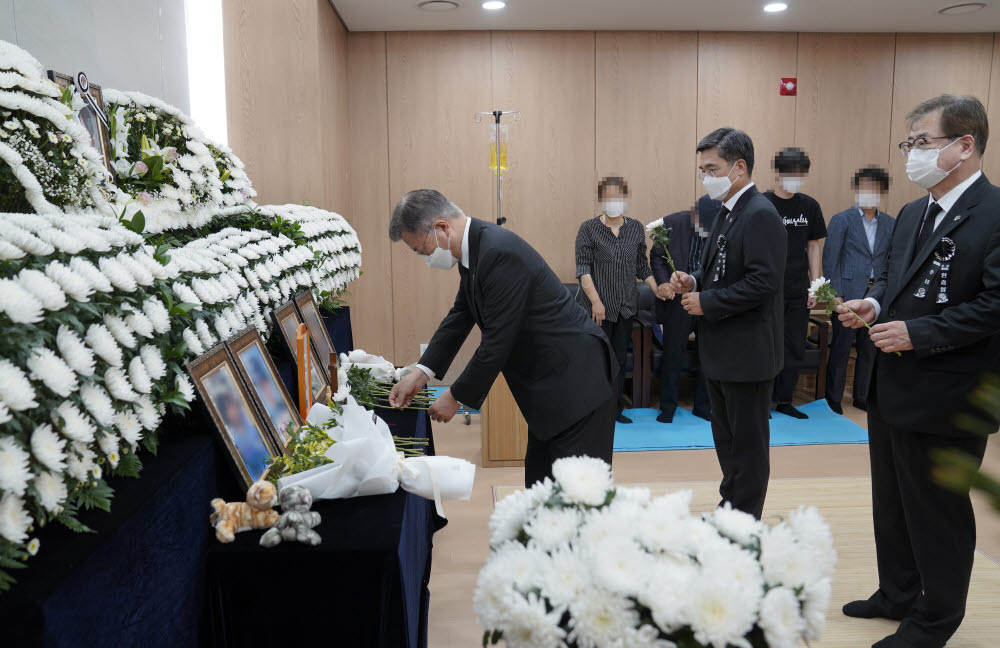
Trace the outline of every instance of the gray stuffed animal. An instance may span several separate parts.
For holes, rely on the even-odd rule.
[[[281,489],[279,496],[279,502],[283,511],[276,525],[265,533],[260,540],[260,545],[267,547],[273,547],[284,541],[299,542],[314,546],[320,544],[321,538],[319,534],[312,529],[320,523],[321,518],[319,513],[310,511],[312,500],[311,494],[305,487],[294,485]]]

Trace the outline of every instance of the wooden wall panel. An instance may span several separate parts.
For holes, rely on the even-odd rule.
[[[772,157],[779,149],[794,144],[796,97],[779,96],[780,77],[797,77],[797,33],[759,33],[703,32],[699,34],[697,140],[719,127],[730,126],[747,132],[753,140],[755,155],[753,178],[761,191],[773,187]],[[704,193],[700,183],[695,182],[697,192]]]
[[[683,32],[596,32],[596,166],[598,178],[622,174],[630,184],[629,215],[646,223],[658,217],[689,207],[695,200],[691,182],[695,167],[696,118],[698,34]]]
[[[983,161],[983,171],[993,183],[1000,182],[1000,34],[995,34],[991,73],[990,89],[987,108],[989,121],[993,131],[987,143],[987,149]]]
[[[836,213],[853,205],[855,196],[850,183],[857,168],[875,164],[887,168],[891,149],[888,125],[891,118],[895,38],[893,34],[829,34],[803,33],[799,35],[797,73],[799,84],[795,115],[795,144],[808,152],[811,162],[810,175],[803,190],[818,200],[827,221]]]
[[[348,40],[348,69],[350,128],[349,140],[351,203],[346,215],[357,232],[362,245],[362,276],[349,287],[355,346],[395,359],[394,337],[391,245],[386,231],[390,212],[388,138],[386,83],[386,37],[384,32],[350,33]]]
[[[319,126],[321,130],[323,155],[318,159],[316,165],[322,173],[324,200],[316,206],[348,216],[347,211],[351,204],[348,181],[349,155],[349,107],[348,44],[347,31],[328,0],[313,0],[317,4],[318,50],[318,81],[321,102],[318,107]]]
[[[989,97],[994,34],[897,34],[891,130],[891,146],[906,139],[909,131],[904,117],[919,103],[942,93],[975,95],[985,102]],[[891,156],[890,173],[894,180],[890,193],[890,204],[897,212],[905,203],[925,195],[924,191],[908,180],[905,171],[905,159],[895,151]]]
[[[408,191],[420,188],[436,188],[471,216],[490,219],[491,179],[484,156],[488,150],[481,126],[474,123],[473,113],[490,109],[490,34],[486,32],[393,32],[387,34],[387,78],[389,181],[389,198],[391,207]],[[404,243],[392,244],[393,302],[395,326],[395,362],[402,365],[418,360],[419,344],[427,342],[454,301],[459,281],[458,270],[446,272],[429,268]],[[478,342],[478,332],[471,336],[453,366],[450,377],[463,368]]]
[[[513,109],[522,111],[522,121],[511,126],[510,170],[504,180],[503,209],[509,219],[506,225],[536,248],[563,281],[575,281],[574,242],[579,223],[596,214],[595,193],[595,32],[494,32],[492,51],[494,108],[506,110]],[[476,134],[476,155],[472,169],[486,169],[487,133],[483,131]]]

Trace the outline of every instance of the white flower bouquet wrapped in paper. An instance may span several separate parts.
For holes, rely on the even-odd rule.
[[[465,460],[442,456],[425,456],[405,458],[397,450],[388,425],[371,411],[359,406],[352,397],[348,396],[340,414],[325,405],[317,404],[310,409],[307,422],[316,426],[325,426],[331,418],[338,424],[330,428],[329,433],[334,442],[324,454],[332,463],[281,478],[277,482],[279,490],[291,485],[307,487],[314,499],[334,499],[391,493],[396,491],[401,484],[407,491],[435,501],[438,514],[444,517],[441,501],[446,500],[465,500],[470,497],[475,475],[475,465]]]
[[[558,460],[553,467],[554,478],[500,500],[490,521],[492,555],[480,573],[473,602],[480,622],[486,629],[484,643],[505,640],[508,647],[633,647],[793,648],[820,637],[823,629],[836,557],[829,528],[815,508],[800,508],[771,529],[748,514],[725,507],[699,517],[690,512],[691,491],[681,491],[653,499],[646,488],[614,487],[609,466],[599,459],[577,457]]]

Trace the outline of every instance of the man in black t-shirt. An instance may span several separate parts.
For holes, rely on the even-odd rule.
[[[826,236],[826,227],[820,206],[815,199],[798,191],[809,172],[810,161],[806,152],[796,148],[785,148],[774,157],[773,165],[776,175],[776,189],[764,194],[776,208],[784,223],[787,234],[787,258],[784,279],[784,368],[775,379],[773,398],[778,412],[799,419],[807,419],[807,415],[792,406],[793,396],[803,358],[808,327],[809,311],[815,304],[815,300],[807,295],[810,281],[822,275],[822,241]]]

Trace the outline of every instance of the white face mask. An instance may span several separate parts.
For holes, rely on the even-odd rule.
[[[425,262],[428,267],[444,270],[450,270],[458,263],[458,259],[455,258],[450,251],[450,235],[449,235],[447,248],[436,247],[433,253],[429,255],[423,255]],[[436,246],[438,245],[437,232],[435,229],[434,233]]]
[[[799,192],[803,184],[804,178],[798,177],[781,177],[781,186],[787,193],[795,194]]]
[[[859,208],[865,209],[876,208],[879,204],[880,200],[880,196],[878,193],[870,192],[858,192],[856,195],[856,202]]]
[[[621,215],[625,212],[627,205],[626,201],[623,199],[609,199],[604,202],[604,212],[608,217],[615,218]]]
[[[724,177],[716,177],[705,175],[702,180],[703,185],[710,198],[714,200],[719,200],[725,197],[728,193],[734,182],[729,177],[735,167],[734,165],[732,170]]]
[[[941,182],[962,163],[961,161],[950,170],[941,169],[938,165],[938,160],[940,153],[959,140],[957,139],[940,149],[912,149],[907,157],[906,169],[909,179],[922,188],[929,189]]]

